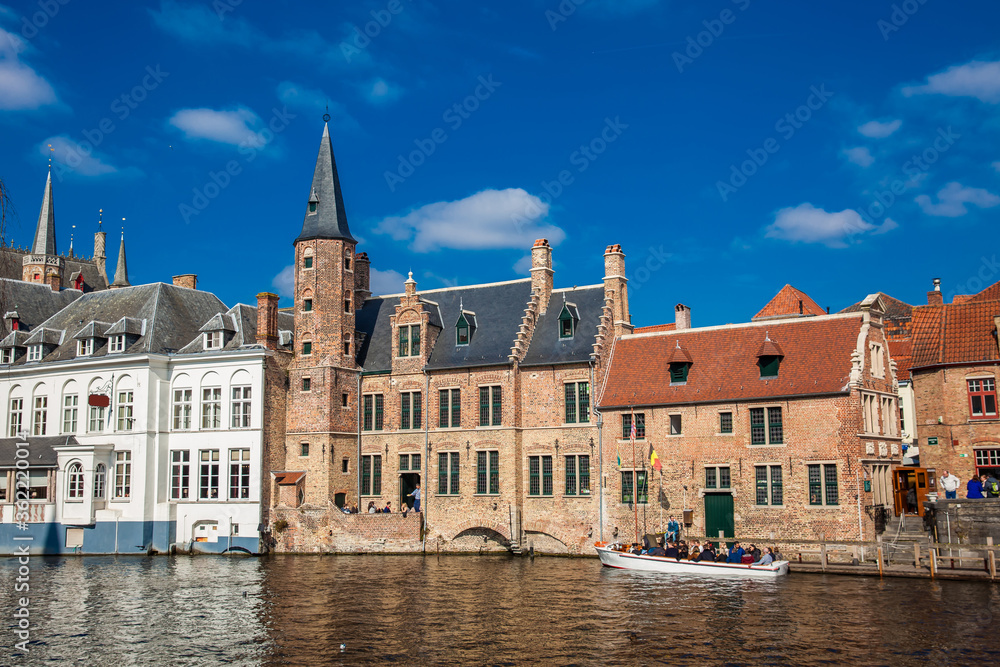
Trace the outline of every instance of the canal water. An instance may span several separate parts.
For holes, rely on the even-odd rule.
[[[258,560],[216,557],[123,557],[31,558],[29,568],[30,653],[17,652],[13,611],[19,606],[17,559],[0,560],[0,605],[4,611],[0,651],[1,664],[154,665],[389,664],[408,665],[649,664],[682,665],[731,664],[824,665],[1000,664],[1000,588],[992,584],[794,574],[775,582],[681,578],[608,569],[591,559],[442,556],[319,556],[297,555]]]

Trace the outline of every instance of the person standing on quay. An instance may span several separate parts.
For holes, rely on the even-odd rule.
[[[967,499],[979,499],[984,498],[982,482],[977,475],[974,474],[967,483]]]
[[[414,491],[407,495],[408,497],[412,496],[414,498],[413,507],[413,512],[420,512],[420,496],[421,498],[420,484],[416,483]]]
[[[944,474],[940,479],[942,488],[945,490],[945,499],[957,499],[957,490],[961,483],[959,477],[952,475],[949,470],[945,470]]]

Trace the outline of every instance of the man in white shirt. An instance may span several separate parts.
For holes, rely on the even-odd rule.
[[[941,485],[945,492],[945,499],[953,499],[957,498],[957,490],[961,483],[960,479],[956,476],[952,475],[948,470],[946,470],[940,480]]]

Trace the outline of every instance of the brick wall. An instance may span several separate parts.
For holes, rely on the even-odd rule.
[[[362,552],[413,553],[422,552],[421,527],[422,519],[419,514],[411,513],[404,517],[400,514],[345,514],[337,510],[319,509],[274,509],[274,521],[284,521],[288,524],[281,532],[274,535],[276,541],[275,552],[288,552],[353,553]]]

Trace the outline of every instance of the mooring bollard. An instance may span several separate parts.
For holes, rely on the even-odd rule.
[[[877,549],[876,557],[877,557],[880,579],[883,575],[883,549],[880,545]]]
[[[825,544],[820,544],[820,553],[821,567],[824,572],[827,567],[827,553]]]
[[[931,548],[930,551],[930,575],[932,579],[934,578],[937,570],[937,549]]]
[[[995,552],[992,550],[988,551],[988,555],[989,571],[991,579],[995,580],[997,575],[996,574],[996,565]]]

